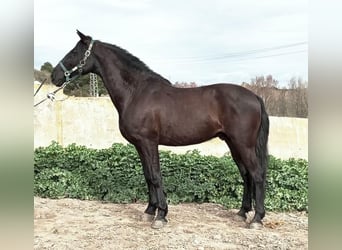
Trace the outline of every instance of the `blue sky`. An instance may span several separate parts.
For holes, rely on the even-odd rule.
[[[124,1],[114,0],[99,0],[95,1],[85,0],[34,0],[34,67],[38,69],[44,62],[49,61],[54,65],[75,45],[78,40],[76,29],[99,40],[120,46],[139,58],[153,70],[173,82],[179,81],[194,82],[200,85],[222,82],[231,82],[235,83],[248,82],[256,76],[272,74],[281,86],[286,86],[292,77],[300,77],[304,80],[308,80],[308,1],[298,0],[257,0],[243,0],[239,1],[223,0],[200,1],[190,0],[183,1],[177,0],[168,1],[164,0],[128,0]]]

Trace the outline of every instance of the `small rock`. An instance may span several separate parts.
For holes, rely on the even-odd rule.
[[[193,242],[194,245],[199,245],[200,243],[201,242],[197,239],[194,239]]]
[[[221,240],[222,236],[219,234],[215,235],[213,237],[214,240]]]

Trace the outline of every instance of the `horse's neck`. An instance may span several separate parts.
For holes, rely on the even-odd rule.
[[[117,65],[115,59],[111,59],[111,56],[106,55],[102,57],[100,52],[97,57],[97,65],[95,73],[100,75],[109,94],[113,103],[120,114],[124,110],[134,91],[131,85],[123,79],[120,67],[121,66]]]

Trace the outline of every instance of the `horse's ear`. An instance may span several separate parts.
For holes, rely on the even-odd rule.
[[[77,29],[77,33],[83,43],[87,43],[87,41],[91,40],[91,37],[89,36],[84,35],[83,33],[78,30]]]

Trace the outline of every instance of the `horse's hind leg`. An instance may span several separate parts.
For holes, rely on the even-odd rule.
[[[259,161],[256,155],[255,147],[246,147],[240,147],[241,159],[247,171],[250,174],[255,190],[250,189],[255,192],[255,213],[254,217],[251,222],[250,228],[262,228],[262,220],[265,215],[264,201],[265,197],[265,181],[266,175],[265,171],[261,167]]]
[[[242,163],[237,163],[240,173],[244,182],[244,187],[243,196],[242,205],[238,213],[236,214],[238,215],[245,219],[247,218],[247,213],[252,210],[252,195],[253,183],[251,175],[248,172],[245,168]]]
[[[264,203],[265,193],[265,174],[261,167],[258,159],[256,154],[255,147],[247,146],[241,142],[226,140],[227,143],[231,151],[234,160],[238,166],[239,170],[244,181],[244,192],[243,197],[242,206],[238,214],[246,219],[246,213],[252,209],[252,198],[256,199],[255,200],[255,213],[254,217],[251,222],[250,227],[253,228],[261,228],[262,224],[261,220],[262,220],[265,215]]]
[[[238,167],[239,171],[244,183],[243,196],[242,205],[237,215],[241,218],[245,220],[247,218],[246,213],[247,213],[252,210],[252,193],[253,183],[251,175],[249,173],[245,167],[242,161],[239,153],[232,144],[226,137],[225,139],[226,143],[227,143],[234,161]]]

